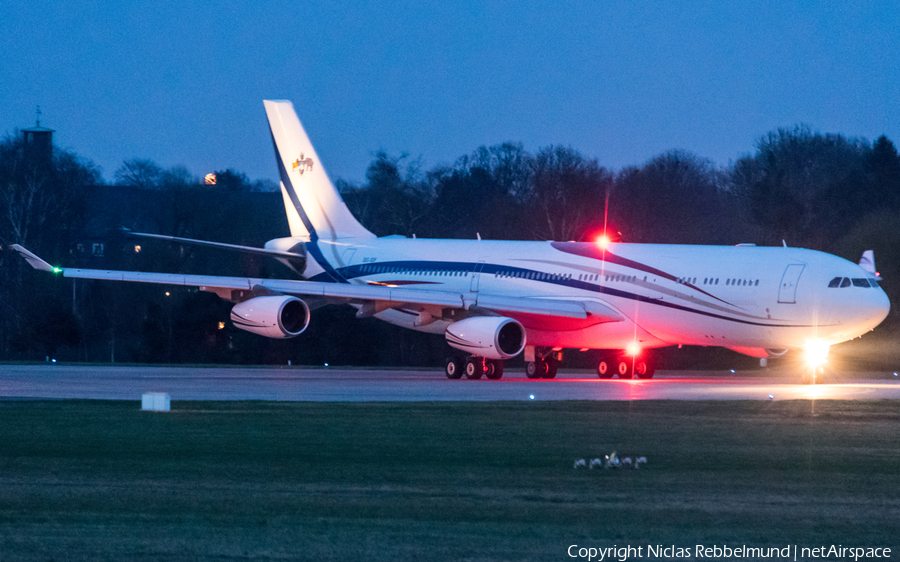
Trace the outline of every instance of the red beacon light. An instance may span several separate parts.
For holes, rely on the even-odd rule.
[[[605,235],[601,235],[596,238],[596,244],[602,248],[604,248],[604,249],[609,245],[611,241],[609,237],[604,234]]]

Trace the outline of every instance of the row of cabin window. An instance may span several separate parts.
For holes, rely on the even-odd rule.
[[[423,270],[384,266],[365,265],[360,267],[363,273],[396,273],[420,275],[462,276],[467,276],[469,272],[465,271],[439,270]]]
[[[565,274],[555,274],[515,271],[500,271],[495,275],[499,277],[506,277],[530,279],[544,280],[548,279],[559,280],[566,280],[573,279],[573,274],[569,273]],[[637,280],[637,276],[611,275],[605,275],[606,282],[625,282],[623,281],[633,282]],[[596,281],[602,276],[599,274],[579,274],[578,281]],[[646,282],[646,275],[644,279]]]
[[[836,277],[830,281],[828,285],[829,288],[844,288],[852,286],[866,288],[875,287],[879,286],[876,280],[871,278],[854,278],[852,279],[844,277]]]
[[[417,270],[394,267],[367,265],[362,267],[363,273],[404,273],[426,275],[467,276],[468,271],[441,271]],[[554,280],[571,279],[573,274],[556,274],[520,271],[501,271],[494,275],[498,277],[506,277],[542,280]],[[726,279],[725,286],[758,286],[760,280],[748,280]],[[636,282],[637,276],[613,275],[605,275],[605,282]],[[597,274],[580,274],[578,280],[595,281],[601,276]],[[719,285],[719,278],[704,278],[703,285]],[[868,279],[852,279],[854,286],[868,286]],[[686,284],[696,284],[698,278],[682,278],[677,281]],[[842,278],[835,278],[828,287],[838,287],[834,283],[840,284]],[[849,286],[850,280],[843,278],[847,283],[846,285],[841,284],[842,287]],[[865,281],[865,285],[857,284]],[[872,280],[873,286],[878,285]]]
[[[759,286],[759,280],[737,279],[732,279],[730,278],[725,280],[724,284],[727,286]],[[697,284],[698,278],[679,278],[677,282],[684,284]],[[720,281],[720,278],[704,278],[703,285],[718,285]]]
[[[759,280],[737,279],[730,279],[726,279],[724,284],[727,286],[759,286]],[[719,285],[720,279],[718,278],[704,278],[703,285]],[[697,278],[693,278],[695,283]]]
[[[559,274],[519,271],[514,271],[500,270],[495,275],[495,277],[504,278],[516,278],[536,280],[556,280],[571,279],[573,274]]]

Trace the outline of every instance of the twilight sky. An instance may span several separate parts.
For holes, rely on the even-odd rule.
[[[359,182],[377,149],[423,157],[426,168],[448,163],[480,146],[516,140],[532,151],[551,144],[570,145],[610,168],[637,165],[673,147],[685,149],[724,165],[753,150],[757,139],[772,129],[806,122],[815,130],[875,139],[883,133],[900,145],[900,5],[897,1],[665,0],[386,2],[206,1],[32,1],[5,3],[0,20],[0,134],[34,125],[36,105],[43,111],[42,125],[56,129],[56,143],[100,165],[108,181],[125,158],[151,158],[164,167],[182,164],[196,175],[231,167],[255,179],[277,177],[262,99],[292,99],[329,175]]]

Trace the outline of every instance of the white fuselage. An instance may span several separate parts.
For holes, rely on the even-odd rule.
[[[842,258],[816,251],[781,247],[667,245],[611,243],[606,248],[594,243],[442,240],[389,237],[361,240],[320,241],[306,244],[311,258],[305,275],[314,280],[450,291],[467,295],[476,303],[479,295],[593,301],[617,310],[625,321],[608,322],[509,314],[525,325],[529,345],[573,348],[624,349],[631,345],[654,347],[680,344],[725,347],[762,358],[771,350],[799,348],[815,340],[830,345],[857,337],[877,326],[888,314],[889,298],[862,268]],[[418,313],[413,310],[385,310],[376,317],[407,328],[442,334],[450,321],[444,318],[420,327],[417,323]],[[848,287],[828,287],[835,278],[857,280]],[[296,243],[298,239],[280,239],[272,247]]]

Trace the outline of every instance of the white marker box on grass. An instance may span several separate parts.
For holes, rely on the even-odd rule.
[[[165,393],[153,392],[142,394],[142,410],[149,411],[170,411],[170,395]]]

